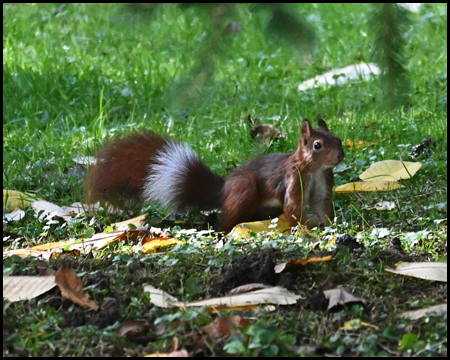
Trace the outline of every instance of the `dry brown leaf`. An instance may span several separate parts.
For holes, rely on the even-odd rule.
[[[276,265],[274,269],[275,273],[280,273],[284,271],[289,272],[287,271],[292,271],[301,268],[303,264],[304,265],[308,263],[320,262],[324,262],[329,261],[333,259],[333,255],[319,256],[315,255],[317,256],[312,256],[306,259],[294,260]]]
[[[251,324],[239,315],[234,316],[228,316],[218,317],[211,323],[207,325],[202,328],[203,332],[209,336],[216,341],[227,338],[233,334],[233,333],[238,332],[237,327],[248,326]]]
[[[262,289],[269,288],[272,286],[260,283],[253,283],[251,284],[247,284],[239,286],[233,289],[228,292],[228,295],[235,295],[257,290]]]
[[[121,222],[113,223],[112,226],[117,229],[120,230],[125,230],[129,229],[128,225],[130,224],[135,226],[139,228],[140,227],[144,225],[147,214],[144,214],[137,217],[127,220]],[[124,228],[121,227],[123,226]]]
[[[286,305],[295,304],[301,296],[292,293],[282,287],[272,287],[265,289],[258,290],[243,294],[207,299],[188,303],[178,302],[176,298],[161,290],[157,289],[150,285],[144,286],[144,291],[150,292],[151,295],[150,302],[157,306],[165,308],[178,307],[182,308],[189,307],[225,308],[234,309],[237,307],[245,307],[263,304],[269,304]]]
[[[433,306],[427,307],[427,308],[410,311],[407,311],[399,315],[403,318],[408,318],[412,320],[416,320],[424,317],[431,316],[438,316],[446,312],[447,312],[447,303],[443,303],[445,304],[441,304]]]
[[[44,253],[40,251],[38,251],[27,249],[17,249],[15,250],[4,250],[3,253],[3,257],[4,259],[8,257],[16,255],[16,256],[23,257],[29,257],[27,256],[36,257],[40,257],[43,259],[47,260],[51,257],[51,253]]]
[[[395,209],[396,207],[395,203],[390,201],[381,201],[374,205],[374,207],[375,209],[380,211],[391,210]]]
[[[151,226],[149,230],[149,234],[152,236],[157,237],[167,237],[167,235],[165,231],[164,231],[160,228],[155,227]]]
[[[393,273],[419,278],[421,279],[438,281],[447,282],[447,263],[445,262],[403,262],[396,265],[394,269],[390,268],[386,268],[386,271]]]
[[[269,124],[261,124],[256,126],[251,129],[251,134],[252,138],[258,138],[267,143],[275,139],[287,138],[285,137],[287,136],[273,125]]]
[[[96,311],[100,308],[95,301],[91,300],[88,293],[82,290],[83,284],[81,280],[77,276],[74,271],[63,265],[58,270],[56,275],[55,280],[61,292],[63,297],[87,309]]]
[[[13,211],[8,213],[3,213],[3,222],[8,221],[6,222],[19,221],[25,217],[25,211],[21,209],[17,209]]]
[[[330,309],[336,306],[340,305],[344,305],[350,303],[358,302],[362,303],[364,301],[361,299],[356,297],[350,293],[345,290],[342,286],[338,286],[337,288],[323,291],[323,292],[325,296],[329,301],[328,309]]]
[[[219,298],[215,298],[192,302],[184,304],[188,307],[216,307],[220,306],[233,308],[237,306],[244,306],[264,304],[290,305],[298,302],[296,301],[302,297],[289,292],[286,288],[276,286],[270,288],[253,291],[248,293],[231,296],[227,296]]]
[[[169,353],[156,353],[144,355],[144,357],[189,357],[189,353],[184,349],[180,349],[182,350],[173,351]]]
[[[3,297],[7,299],[11,302],[14,302],[24,300],[29,300],[38,296],[48,291],[56,286],[54,274],[47,276],[9,276],[3,277]]]
[[[117,331],[122,336],[132,336],[130,337],[145,335],[149,330],[149,326],[143,321],[126,321],[120,325]]]
[[[54,213],[58,217],[64,219],[67,223],[71,224],[73,222],[73,218],[70,216],[66,216],[66,211],[59,206],[50,202],[43,200],[38,200],[31,204],[35,212],[35,214],[39,216],[40,221],[42,221],[48,216]]]
[[[174,297],[166,292],[165,292],[150,285],[146,285],[145,287],[144,285],[144,292],[149,292],[150,294],[150,302],[159,307],[166,308],[170,308],[175,306],[179,303],[177,298]]]

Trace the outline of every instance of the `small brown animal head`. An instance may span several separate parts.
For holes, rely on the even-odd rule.
[[[313,129],[308,119],[305,119],[302,124],[300,134],[299,145],[297,151],[303,164],[303,168],[308,167],[309,171],[313,172],[335,167],[337,165],[343,160],[344,154],[341,140],[336,136],[330,132],[326,123],[323,119],[318,119],[319,128]]]

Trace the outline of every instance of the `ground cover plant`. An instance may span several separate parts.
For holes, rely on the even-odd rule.
[[[314,241],[272,233],[255,234],[245,239],[229,239],[215,233],[192,231],[191,214],[177,215],[178,224],[167,211],[151,203],[142,209],[156,225],[165,226],[181,243],[145,255],[137,242],[120,242],[85,256],[61,255],[46,261],[33,258],[7,257],[3,263],[4,275],[36,275],[48,268],[56,271],[64,265],[74,270],[91,296],[101,307],[99,312],[89,311],[63,298],[58,288],[29,301],[4,302],[3,356],[91,356],[138,355],[184,349],[191,355],[213,356],[256,355],[447,356],[447,313],[413,320],[401,318],[401,313],[447,302],[447,283],[395,275],[384,270],[400,261],[446,261],[447,251],[447,4],[423,4],[418,13],[409,13],[403,50],[409,83],[401,105],[390,103],[379,80],[357,81],[340,86],[324,86],[300,92],[297,85],[324,72],[357,63],[374,61],[373,51],[377,38],[372,24],[375,4],[300,4],[294,7],[315,31],[315,51],[308,53],[309,37],[300,51],[283,37],[270,37],[266,30],[272,11],[241,4],[236,7],[187,8],[169,4],[156,7],[107,4],[3,4],[3,188],[36,194],[40,198],[64,206],[83,199],[85,168],[73,159],[93,154],[110,136],[149,128],[189,143],[212,169],[223,176],[240,163],[261,153],[294,151],[303,118],[323,117],[333,132],[347,145],[362,141],[371,146],[346,146],[344,162],[335,170],[336,185],[355,181],[368,166],[383,159],[422,162],[422,167],[411,179],[400,181],[403,187],[394,191],[335,194],[337,223],[314,231]],[[301,296],[296,304],[252,311],[232,310],[242,318],[223,336],[210,335],[220,316],[228,320],[229,312],[211,313],[207,308],[165,309],[152,304],[142,286],[153,285],[185,302],[225,295],[231,288],[251,282],[282,286]],[[59,219],[39,220],[29,207],[19,222],[4,222],[4,251],[92,235],[114,222],[131,218],[133,213],[115,215],[102,210],[81,216],[70,225]],[[332,261],[307,264],[293,272],[274,274],[274,266],[280,262],[332,252]],[[269,143],[252,139],[249,118],[275,126],[286,135]],[[328,309],[323,292],[341,285],[362,300]],[[394,210],[375,210],[376,203],[393,202]],[[344,330],[343,325],[354,318],[365,324]],[[124,334],[123,324],[131,324],[144,327]]]

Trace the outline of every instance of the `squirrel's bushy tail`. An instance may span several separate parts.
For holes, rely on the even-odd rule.
[[[178,211],[193,208],[199,210],[209,210],[221,208],[221,195],[224,184],[224,179],[210,170],[201,160],[197,154],[186,145],[163,137],[153,132],[149,131],[141,134],[133,134],[120,138],[111,139],[97,154],[97,163],[90,168],[86,182],[86,197],[88,202],[93,203],[97,202],[108,203],[123,208],[128,208],[144,201],[156,201],[173,210]]]
[[[146,179],[143,191],[144,200],[147,202],[156,201],[167,207],[176,211],[180,211],[193,208],[193,209],[206,210],[219,209],[221,206],[221,195],[224,184],[224,179],[210,170],[201,160],[197,154],[190,148],[186,144],[170,141],[154,156],[149,167],[149,174]]]

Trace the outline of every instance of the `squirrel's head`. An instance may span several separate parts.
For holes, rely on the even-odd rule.
[[[313,129],[309,120],[305,119],[302,124],[300,132],[299,146],[298,149],[303,160],[310,166],[313,171],[336,167],[343,159],[344,154],[341,140],[336,136],[330,132],[327,125],[323,119],[318,119],[319,128]]]

